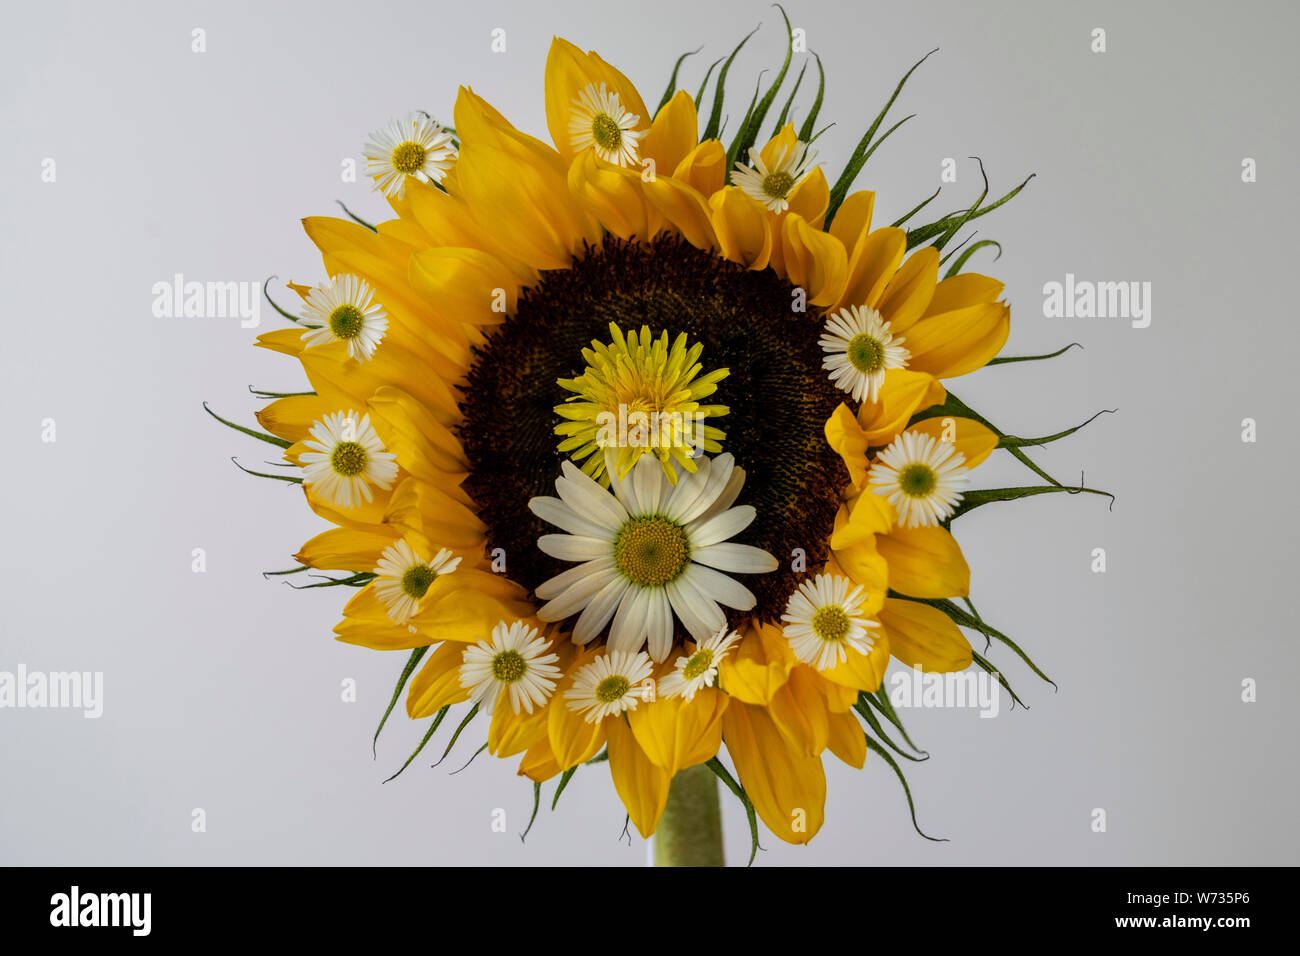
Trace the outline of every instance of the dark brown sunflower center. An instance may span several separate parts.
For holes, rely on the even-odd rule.
[[[731,369],[716,398],[730,408],[723,447],[747,473],[739,502],[756,508],[756,520],[732,540],[764,548],[782,564],[771,574],[735,576],[758,597],[753,613],[767,621],[778,620],[802,574],[789,570],[796,560],[799,572],[817,570],[828,558],[827,544],[847,473],[823,435],[825,423],[843,397],[823,369],[822,320],[815,312],[793,311],[794,288],[770,270],[750,271],[670,236],[647,243],[606,239],[602,247],[575,258],[571,268],[543,273],[540,281],[522,293],[516,314],[507,318],[478,351],[467,379],[460,436],[471,466],[465,485],[487,527],[488,546],[505,550],[508,576],[531,589],[573,565],[546,556],[535,546],[539,536],[557,532],[527,509],[531,497],[553,495],[563,456],[556,449],[554,406],[566,398],[556,379],[579,376],[585,368],[582,350],[607,337],[610,321],[630,330],[647,324],[654,335],[683,333],[705,345],[701,360],[709,367]],[[750,614],[730,613],[733,627]]]

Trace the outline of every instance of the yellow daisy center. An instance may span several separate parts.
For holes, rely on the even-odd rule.
[[[614,554],[616,566],[627,578],[640,587],[662,586],[674,580],[684,571],[690,560],[689,542],[684,527],[660,516],[637,516],[630,519],[620,530],[614,539]]]
[[[849,362],[860,372],[867,374],[878,372],[884,367],[885,357],[885,349],[879,340],[865,333],[861,333],[855,336],[848,344],[846,352]]]
[[[491,665],[494,678],[503,683],[512,683],[521,679],[527,669],[527,663],[521,654],[515,650],[508,650],[497,654],[493,659]]]
[[[812,624],[815,633],[821,640],[831,642],[841,641],[848,635],[851,623],[848,615],[841,606],[834,605],[819,608],[813,615]]]
[[[705,648],[699,650],[690,658],[683,671],[683,676],[688,680],[698,678],[706,674],[712,665],[714,654],[711,649]]]
[[[763,192],[775,199],[785,199],[796,182],[789,173],[782,171],[774,171],[765,177],[762,184]]]
[[[614,675],[604,679],[596,686],[595,696],[599,702],[606,704],[615,703],[625,696],[631,686],[626,676]]]
[[[623,138],[623,131],[619,124],[608,114],[603,112],[596,115],[592,121],[592,136],[597,145],[608,151],[615,151],[621,146]]]
[[[336,473],[345,477],[351,477],[359,475],[364,471],[367,463],[367,455],[365,449],[360,443],[353,441],[343,441],[336,445],[331,455],[331,466]]]
[[[338,339],[348,339],[355,338],[362,331],[364,324],[364,315],[360,308],[353,304],[344,304],[337,307],[330,313],[328,321],[329,328]]]
[[[421,144],[411,141],[404,141],[392,151],[391,162],[395,170],[404,174],[411,175],[423,169],[428,155],[427,151]]]
[[[404,572],[401,581],[402,588],[405,593],[416,600],[422,599],[437,576],[435,572],[426,565],[421,564],[412,566]]]
[[[921,463],[913,463],[904,467],[899,473],[898,483],[901,491],[910,497],[922,498],[927,496],[933,492],[937,483],[937,477],[933,469],[928,465]]]

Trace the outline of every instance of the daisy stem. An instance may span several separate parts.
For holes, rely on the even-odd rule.
[[[656,867],[691,866],[725,866],[724,859],[718,786],[716,778],[706,765],[701,764],[679,771],[673,778],[664,812],[654,835],[654,859]]]

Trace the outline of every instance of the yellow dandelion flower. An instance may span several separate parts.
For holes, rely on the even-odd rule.
[[[616,323],[609,324],[610,344],[594,341],[582,354],[588,366],[578,377],[558,380],[558,386],[575,394],[553,410],[565,421],[554,429],[563,439],[557,448],[582,464],[583,471],[608,487],[611,477],[606,473],[604,449],[616,448],[617,478],[622,479],[645,453],[656,454],[671,484],[677,483],[678,467],[694,473],[700,454],[720,452],[725,433],[705,421],[727,415],[727,406],[699,404],[717,390],[717,384],[730,373],[725,367],[700,376],[703,343],[687,346],[688,336],[681,332],[670,345],[666,330],[655,339],[647,326],[626,336]]]

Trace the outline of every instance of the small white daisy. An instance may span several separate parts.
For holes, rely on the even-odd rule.
[[[859,403],[865,399],[875,403],[887,370],[906,367],[911,352],[902,347],[903,338],[894,338],[889,325],[874,308],[853,306],[841,310],[826,321],[825,332],[818,342],[826,353],[822,367],[829,371],[832,382]]]
[[[694,652],[688,656],[677,657],[674,670],[658,682],[659,696],[666,698],[680,696],[690,702],[700,688],[714,685],[719,664],[740,637],[739,633],[730,631],[724,626],[715,634],[698,644]]]
[[[578,613],[573,629],[573,642],[587,645],[609,624],[609,649],[636,652],[647,645],[654,661],[666,660],[673,644],[674,613],[695,641],[703,641],[727,624],[721,605],[747,611],[757,603],[754,594],[730,575],[768,573],[778,568],[776,558],[760,548],[729,541],[752,523],[757,514],[751,505],[732,507],[744,484],[744,473],[730,454],[701,459],[696,471],[679,476],[676,485],[670,483],[656,455],[642,456],[622,479],[617,478],[616,449],[605,450],[612,494],[567,460],[555,484],[560,498],[536,497],[529,502],[531,512],[567,533],[542,535],[538,540],[539,550],[563,561],[582,562],[541,584],[535,594],[547,602],[537,613],[542,621],[562,621]]]
[[[358,420],[352,411],[327,414],[324,419],[312,425],[306,447],[312,450],[298,456],[304,471],[304,485],[312,488],[319,497],[331,505],[348,509],[357,507],[372,500],[371,483],[386,491],[391,487],[397,473],[396,455],[387,452],[366,415]]]
[[[640,165],[639,144],[642,133],[634,129],[641,118],[624,109],[616,92],[608,89],[603,81],[600,85],[588,84],[576,97],[571,108],[569,127],[572,145],[575,151],[594,146],[598,156],[605,161],[623,166],[634,167]]]
[[[860,609],[866,592],[846,578],[823,573],[808,581],[804,581],[790,599],[782,619],[786,624],[783,631],[797,659],[820,670],[831,669],[847,658],[847,647],[866,654],[872,649],[874,641],[867,628],[878,628],[880,624],[869,619]]]
[[[553,663],[559,659],[557,654],[549,653],[550,644],[536,629],[518,621],[508,624],[503,621],[495,626],[489,639],[480,641],[464,650],[460,676],[461,686],[471,690],[470,699],[491,714],[503,690],[507,692],[513,713],[532,713],[534,706],[542,707],[553,693],[562,673]]]
[[[608,716],[620,714],[628,710],[634,710],[647,691],[642,685],[651,675],[652,667],[649,656],[645,652],[607,651],[578,671],[572,687],[564,692],[568,708],[583,713],[587,722],[594,723]]]
[[[359,361],[369,360],[387,329],[387,316],[379,303],[373,301],[372,289],[366,281],[354,275],[342,274],[314,287],[308,292],[301,318],[303,323],[312,329],[301,335],[309,348],[337,341],[347,341],[349,356]]]
[[[733,183],[746,194],[764,205],[773,212],[780,213],[788,208],[788,196],[801,179],[813,168],[817,152],[809,150],[809,144],[798,140],[793,148],[785,147],[777,156],[774,165],[769,169],[757,148],[749,148],[750,167],[737,161],[732,177]]]
[[[367,160],[367,174],[375,179],[375,188],[390,197],[401,198],[404,194],[406,178],[412,176],[439,183],[454,162],[453,134],[422,112],[412,112],[403,120],[393,119],[388,126],[373,133],[362,152]]]
[[[386,607],[390,618],[397,624],[405,624],[417,612],[419,603],[437,577],[455,571],[462,559],[446,549],[440,549],[431,562],[427,561],[404,538],[384,549],[373,572],[376,576],[373,582],[377,596]]]
[[[905,431],[875,457],[868,478],[868,486],[874,493],[886,496],[895,509],[900,526],[911,528],[937,525],[951,516],[962,499],[959,489],[968,483],[969,475],[964,456],[949,443],[922,432]]]

